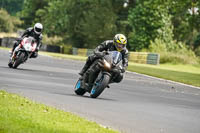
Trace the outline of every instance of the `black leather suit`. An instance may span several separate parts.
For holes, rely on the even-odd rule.
[[[101,55],[102,57],[103,51],[115,51],[117,50],[114,44],[113,45],[113,40],[109,40],[102,42],[100,45],[95,48],[94,53],[95,54],[90,55],[87,60],[85,65],[79,74],[82,75],[87,71],[88,72],[90,72],[90,68],[91,64],[95,61],[95,59],[99,58]],[[123,73],[124,73],[126,68],[128,65],[128,52],[127,48],[125,48],[121,51],[120,51],[122,55],[123,60],[122,64],[123,62],[124,71],[123,71],[119,73],[118,72],[114,81],[115,82],[120,82],[123,78]]]
[[[29,37],[30,36],[36,39],[37,47],[35,53],[32,54],[31,58],[36,58],[38,55],[38,51],[41,45],[42,35],[43,34],[36,34],[34,31],[33,27],[29,27],[31,28],[27,28],[20,38],[17,39],[14,43],[14,45],[12,51],[13,53],[14,50],[20,43],[24,37]]]

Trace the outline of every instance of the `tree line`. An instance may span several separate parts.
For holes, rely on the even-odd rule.
[[[139,51],[146,49],[151,49],[154,47],[160,42],[158,48],[164,47],[167,51],[171,51],[185,47],[194,51],[198,49],[200,50],[200,0],[2,0],[0,3],[1,8],[7,9],[10,14],[13,14],[23,21],[20,27],[26,28],[32,26],[36,22],[41,22],[44,26],[44,34],[48,35],[48,37],[52,37],[57,36],[62,38],[62,43],[70,44],[75,47],[84,48],[95,48],[102,40],[112,39],[116,33],[120,33],[125,34],[128,38],[128,47],[130,50]],[[21,6],[17,5],[22,2]],[[8,7],[4,6],[7,4]]]

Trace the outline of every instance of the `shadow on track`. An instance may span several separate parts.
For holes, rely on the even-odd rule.
[[[118,101],[116,99],[102,98],[103,97],[93,98],[89,97],[91,96],[86,95],[80,96],[75,94],[63,93],[53,93],[56,94],[68,96],[74,96],[82,98],[88,98],[94,100],[100,100],[113,101]]]
[[[21,71],[34,72],[38,72],[38,73],[42,72],[51,73],[51,71],[47,71],[37,70],[31,69],[21,68],[17,68],[15,69],[3,66],[0,66],[0,68],[13,70],[16,71]]]

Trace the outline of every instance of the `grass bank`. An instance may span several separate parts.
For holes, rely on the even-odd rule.
[[[54,53],[50,52],[46,52],[40,51],[39,53],[40,55],[44,55],[51,56],[64,59],[69,59],[78,60],[85,61],[87,58],[88,57],[80,56],[66,54]]]
[[[140,73],[157,77],[170,80],[179,82],[183,83],[200,87],[200,63],[199,65],[181,64],[164,64],[156,65],[140,64],[129,62],[128,70],[134,72]],[[41,54],[55,57],[73,59],[85,61],[84,60],[88,57],[69,55],[61,54],[57,53],[41,52]]]
[[[19,35],[16,33],[12,33],[0,32],[0,38],[9,37],[17,37]]]
[[[45,106],[46,105],[36,103],[31,101],[27,99],[14,94],[10,94],[4,91],[0,91],[0,133],[117,133],[117,131],[102,127],[94,122],[91,122],[70,113],[55,109],[56,108]]]
[[[156,77],[157,77],[170,80],[179,82],[191,85],[200,87],[200,65],[191,65],[175,64],[177,65],[171,64],[163,64],[155,66],[153,65],[142,64],[130,63],[128,69],[129,71],[133,71],[135,72],[144,74],[149,75]]]
[[[183,83],[200,87],[200,63],[199,65],[181,64],[164,64],[156,65],[140,64],[129,62],[129,65],[128,70],[131,71],[144,74],[153,76],[161,78],[175,81]],[[86,60],[87,57],[82,56],[78,56],[62,54],[57,53],[45,52],[38,52],[42,55],[46,55],[61,58],[67,59],[82,60],[82,61]],[[9,48],[5,48],[3,49],[7,49]],[[1,46],[0,48],[2,48]]]

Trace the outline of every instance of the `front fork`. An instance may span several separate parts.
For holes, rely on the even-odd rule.
[[[14,50],[12,55],[11,58],[13,61],[15,59],[18,51],[19,51],[20,47],[18,45]]]
[[[14,62],[17,58],[17,57],[20,53],[21,52],[25,52],[25,54],[29,54],[26,56],[25,57],[23,61],[23,63],[26,62],[27,59],[29,58],[30,54],[26,53],[25,51],[21,51],[20,48],[18,48],[16,47],[11,58],[12,63],[14,63]]]

